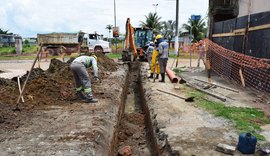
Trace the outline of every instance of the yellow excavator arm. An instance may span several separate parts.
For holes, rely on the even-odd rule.
[[[130,18],[128,18],[126,22],[126,26],[125,43],[124,52],[127,53],[131,53],[132,56],[133,54],[133,58],[136,58],[137,56],[137,51],[135,43],[134,34],[134,29],[130,23]],[[125,54],[126,56],[129,54]]]

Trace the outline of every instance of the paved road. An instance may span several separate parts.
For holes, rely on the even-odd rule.
[[[32,63],[33,65],[33,60],[3,60],[5,61],[0,61],[0,70],[2,71],[4,71],[0,73],[0,77],[3,78],[9,78],[9,79],[19,75],[20,76],[26,74],[26,71],[31,69]],[[47,62],[43,61],[40,63],[40,67],[44,70],[48,69],[49,65],[49,61]],[[35,67],[38,67],[38,64],[36,64]]]

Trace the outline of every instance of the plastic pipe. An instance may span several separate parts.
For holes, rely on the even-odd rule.
[[[172,83],[177,83],[178,82],[178,78],[175,76],[174,72],[167,67],[166,68],[166,72]]]

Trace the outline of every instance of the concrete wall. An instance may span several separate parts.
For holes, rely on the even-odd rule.
[[[261,12],[270,11],[270,0],[239,0],[239,13],[238,17],[242,17],[243,16],[248,15],[249,6],[249,2],[251,3],[250,14],[260,13]]]

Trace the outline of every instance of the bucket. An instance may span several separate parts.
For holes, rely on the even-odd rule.
[[[254,154],[256,149],[257,138],[250,133],[243,133],[245,134],[241,134],[239,135],[239,139],[238,143],[237,148],[241,153],[246,154]]]

